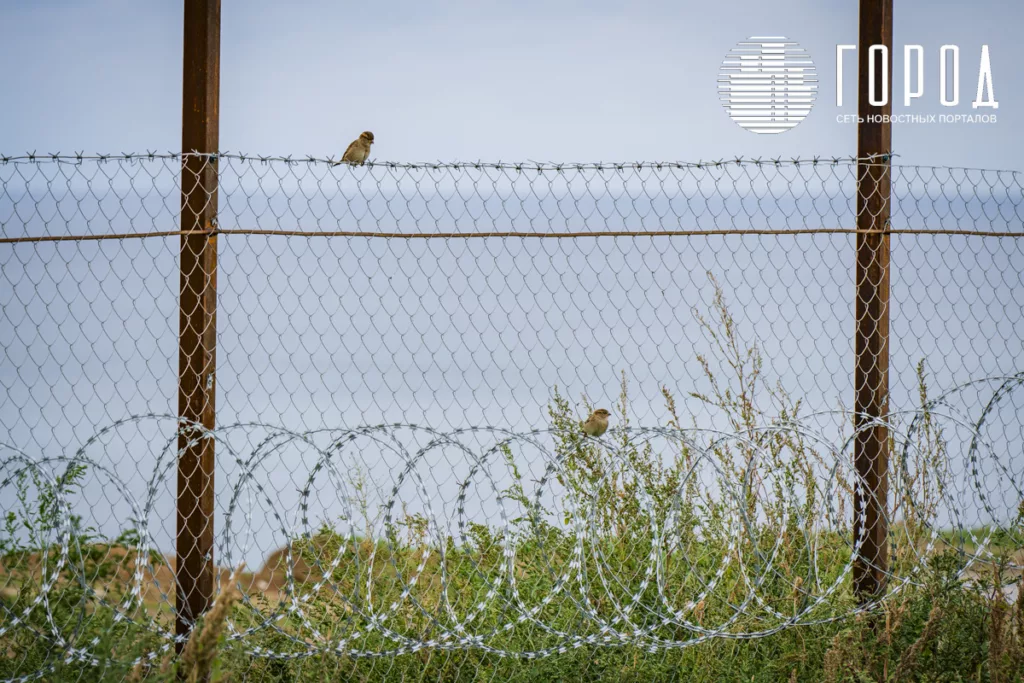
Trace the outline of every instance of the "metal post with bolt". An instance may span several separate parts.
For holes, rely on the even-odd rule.
[[[176,540],[176,634],[186,636],[197,618],[209,608],[214,591],[214,441],[202,436],[203,430],[215,427],[215,413],[217,236],[213,233],[217,218],[217,154],[219,143],[220,0],[184,0],[184,43],[181,202],[181,231],[180,248],[179,377],[179,417]],[[202,429],[188,429],[194,424]]]
[[[860,542],[860,551],[853,569],[854,590],[860,601],[867,601],[884,591],[888,560],[888,528],[887,520],[889,436],[885,422],[888,412],[890,281],[890,220],[891,110],[893,0],[861,0],[859,12],[858,81],[858,139],[856,269],[854,402],[856,439],[854,446],[854,464],[860,483],[854,502],[854,538]]]

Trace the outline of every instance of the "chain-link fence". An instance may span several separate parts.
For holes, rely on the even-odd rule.
[[[335,164],[323,160],[193,155],[185,173],[216,175],[217,194],[182,198],[182,156],[0,157],[1,501],[5,518],[0,575],[5,677],[46,678],[72,669],[83,678],[155,672],[178,644],[195,661],[204,650],[174,625],[182,586],[182,525],[181,492],[196,481],[178,465],[184,455],[206,449],[213,469],[189,500],[215,511],[200,524],[212,551],[193,558],[209,572],[224,656],[255,678],[271,679],[275,668],[329,663],[354,679],[483,675],[506,676],[495,662],[566,658],[578,648],[628,650],[663,663],[705,641],[748,639],[840,621],[922,584],[935,557],[953,555],[957,576],[972,581],[993,566],[1021,570],[1024,460],[1024,194],[1019,173],[884,164],[892,195],[888,239],[888,406],[881,417],[863,416],[856,430],[886,428],[889,489],[878,495],[888,534],[885,592],[857,602],[850,581],[866,543],[854,501],[877,494],[857,473],[855,411],[858,184],[856,159],[614,164]],[[198,358],[183,340],[192,323],[192,343],[216,348],[186,387],[217,420],[182,421],[183,369]],[[599,438],[584,436],[580,423],[597,407],[611,411],[611,428]],[[216,213],[216,222],[183,235],[182,207]]]

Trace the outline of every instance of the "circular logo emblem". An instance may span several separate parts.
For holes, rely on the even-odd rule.
[[[770,37],[754,36],[736,45],[723,62],[718,79],[720,99],[732,120],[745,129],[760,134],[782,133],[796,126],[807,116],[813,105],[817,88],[815,67],[806,51],[796,43],[784,37]]]

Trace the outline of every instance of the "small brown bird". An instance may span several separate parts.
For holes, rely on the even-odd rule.
[[[606,432],[609,426],[609,420],[610,412],[604,409],[595,409],[584,423],[583,426],[584,433],[592,437],[600,437]]]
[[[365,131],[354,141],[349,145],[342,157],[341,163],[347,163],[355,165],[360,165],[364,164],[369,155],[371,146],[374,141],[374,136],[372,132]]]

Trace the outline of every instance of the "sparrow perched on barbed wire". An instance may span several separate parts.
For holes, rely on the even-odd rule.
[[[334,164],[346,163],[354,165],[360,165],[364,164],[369,155],[371,146],[374,141],[374,136],[372,132],[365,131],[354,141],[350,144],[344,153],[340,162]]]
[[[586,435],[593,437],[600,437],[606,432],[609,426],[609,419],[610,413],[605,409],[595,409],[583,424],[583,430]]]

